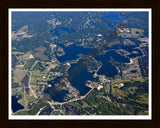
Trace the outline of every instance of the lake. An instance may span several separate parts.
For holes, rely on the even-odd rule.
[[[48,88],[45,90],[44,89],[44,93],[48,93],[54,101],[63,102],[63,100],[64,96],[69,92],[65,90],[62,90],[58,92],[55,91],[55,89],[53,89],[50,87]],[[54,86],[53,82],[51,85],[54,87]],[[52,91],[52,92],[51,93],[51,91]]]
[[[118,62],[129,63],[130,61],[130,59],[126,57],[122,56],[115,51],[113,51],[115,50],[107,52],[105,55],[97,56],[95,57],[97,61],[101,61],[103,64],[98,73],[99,74],[103,75],[104,74],[108,77],[114,77],[118,73],[117,69],[108,61],[112,58],[111,57],[116,61]],[[84,95],[91,89],[85,85],[85,82],[88,80],[95,81],[93,80],[97,81],[97,79],[93,78],[93,73],[89,73],[87,70],[87,68],[86,68],[82,70],[78,73],[75,73],[75,75],[70,81],[71,85],[77,89],[79,90],[80,94],[81,95],[83,96]],[[74,45],[70,46],[71,47],[66,47],[62,44],[58,45],[60,46],[64,49],[65,53],[65,55],[57,58],[60,62],[64,62],[68,60],[76,59],[78,58],[77,54],[86,54],[89,52],[87,51],[92,51],[92,49],[86,49],[82,47]],[[54,95],[55,96],[51,95],[53,100],[55,101],[62,102],[64,97],[67,92],[65,91],[64,91],[57,93],[53,90]],[[50,81],[47,82],[53,86],[54,86],[55,83],[58,82],[58,81],[59,76],[57,79]],[[71,64],[71,66],[68,72],[73,71],[71,70],[77,66],[78,66],[78,62],[77,64]],[[51,88],[47,88],[44,92],[50,94],[51,94],[50,89],[51,91]]]
[[[74,44],[67,47],[66,47],[62,44],[57,44],[59,47],[60,45],[61,49],[62,47],[65,53],[65,55],[61,56],[57,56],[57,59],[61,62],[63,63],[64,62],[68,60],[74,60],[78,58],[78,54],[84,54],[85,55],[89,53],[87,52],[93,50],[90,48],[83,48],[82,46],[78,46],[74,45]]]
[[[119,49],[119,46],[115,46],[111,48],[115,50],[108,51],[105,55],[99,55],[95,56],[95,58],[97,61],[101,61],[103,65],[102,66],[97,73],[98,74],[105,75],[108,77],[113,77],[118,74],[117,68],[113,66],[109,61],[112,57],[116,62],[129,63],[130,61],[130,57],[132,58],[143,55],[139,49],[133,49],[137,46],[137,41],[135,46],[120,46],[121,48],[129,52],[135,51],[138,53],[132,53],[126,57],[122,56],[115,51],[117,49]],[[56,43],[56,39],[54,39],[54,42],[64,50],[65,54],[65,55],[59,57],[58,55],[57,58],[61,63],[62,63],[69,60],[74,60],[78,58],[78,54],[89,55],[88,51],[92,51],[92,49],[90,48],[84,48],[80,46],[76,46],[75,44],[69,45],[71,46],[65,47],[64,45],[57,42]],[[94,78],[93,79],[93,74],[88,72],[86,68],[77,73],[76,73],[74,77],[70,80],[71,85],[78,89],[80,93],[82,96],[86,94],[86,93],[91,89],[85,85],[85,82],[88,80],[94,81],[99,80]],[[106,18],[109,18],[116,22],[107,25],[110,27],[115,27],[116,24],[118,24],[124,20],[124,19],[122,16],[114,14],[116,13],[114,12],[110,12],[108,13],[100,19],[103,20]],[[50,33],[53,33],[53,36],[61,37],[60,36],[59,32],[62,31],[66,31],[68,34],[71,33],[75,32],[75,30],[70,30],[66,28],[60,27],[56,27],[53,31],[51,28]],[[63,101],[63,98],[67,92],[66,91],[62,91],[58,93],[53,90],[54,96],[52,94],[52,99],[56,101],[61,102]],[[52,85],[54,88],[54,84],[59,81],[58,80],[59,77],[54,80],[48,81],[48,83]],[[79,64],[78,63],[76,64],[71,64],[71,66],[68,72],[69,72],[75,67]],[[48,88],[43,92],[51,94],[50,89],[52,88]],[[89,23],[92,24],[93,22],[93,21]],[[105,48],[108,49],[112,49],[110,48]]]
[[[14,96],[12,96],[12,111],[15,112],[21,109],[24,109],[24,106],[23,106],[17,102],[19,100]]]
[[[57,27],[53,30],[54,29],[50,29],[50,33],[52,33],[54,37],[55,35],[59,37],[60,37],[59,32],[62,31],[66,31],[67,33],[71,33],[75,32],[75,30],[71,30],[63,27]]]
[[[115,77],[113,76],[117,75],[118,71],[117,70],[109,61],[111,58],[112,57],[115,61],[119,62],[128,63],[130,62],[129,58],[122,56],[114,51],[109,51],[104,55],[98,56],[97,55],[96,60],[101,61],[103,65],[102,66],[97,73],[98,74],[104,75],[102,74],[104,74],[108,77]]]
[[[88,72],[86,66],[84,69],[80,70],[80,72],[79,73],[75,73],[75,77],[74,75],[71,80],[70,81],[70,82],[72,85],[73,86],[77,89],[79,90],[81,96],[82,95],[83,96],[84,95],[88,92],[91,88],[90,89],[87,85],[86,87],[85,82],[88,80],[94,81],[92,80],[98,80],[93,78],[93,73],[90,73]],[[78,63],[76,64],[72,64],[72,65],[68,72],[72,71],[73,70],[75,69],[73,68],[79,67]]]

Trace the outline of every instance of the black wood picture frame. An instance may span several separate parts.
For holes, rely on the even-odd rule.
[[[56,128],[70,127],[79,128],[85,127],[90,128],[109,127],[115,128],[119,127],[126,128],[130,127],[143,128],[158,128],[160,125],[160,88],[159,75],[160,71],[159,64],[159,44],[160,38],[159,34],[160,12],[160,3],[156,0],[130,0],[132,1],[124,0],[44,0],[46,1],[40,0],[2,0],[0,6],[1,4],[0,10],[1,40],[0,45],[1,59],[0,63],[1,73],[1,80],[0,95],[1,93],[0,102],[0,107],[1,123],[2,127],[6,128],[16,128],[20,127],[27,128],[33,128],[37,127],[42,128],[42,127],[49,128],[55,127]],[[8,120],[8,9],[11,8],[151,8],[152,10],[152,120],[25,120]]]

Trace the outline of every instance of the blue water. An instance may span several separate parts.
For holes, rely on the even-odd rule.
[[[106,19],[104,18],[108,18],[114,20],[120,20],[122,18],[120,16],[115,13],[117,12],[107,12],[107,14],[101,17],[101,20]]]
[[[14,96],[12,96],[12,111],[15,112],[21,109],[24,109],[24,106],[23,106],[17,102],[19,100]]]
[[[44,93],[48,93],[54,101],[63,102],[63,100],[64,96],[69,92],[65,90],[62,90],[58,92],[56,90],[54,87],[54,85],[52,82],[51,86],[52,84],[53,89],[50,87],[45,90],[44,89]]]
[[[143,55],[141,51],[139,49],[135,49],[132,51],[137,51],[139,53],[132,53],[126,56],[130,57],[128,58],[134,58],[138,56],[142,56]]]
[[[131,53],[131,54],[127,55],[129,58],[134,58],[138,56],[142,56],[143,55],[141,51],[140,50],[135,48],[137,45],[135,46],[121,46],[121,49],[123,49]],[[132,53],[134,51],[138,52],[136,53]]]
[[[131,53],[132,54],[127,55],[127,57],[132,58],[134,58],[138,56],[142,56],[143,55],[141,51],[135,47],[138,47],[140,45],[138,43],[140,42],[136,40],[131,38],[130,40],[136,43],[135,44],[134,46],[122,46],[124,45],[119,46],[117,45],[111,47],[114,49],[122,49]],[[136,54],[131,52],[136,51],[137,53]],[[118,39],[121,40],[121,38]],[[122,40],[123,42],[123,39]]]
[[[95,21],[90,21],[89,23],[91,26],[94,22]]]
[[[130,61],[130,59],[126,57],[122,56],[114,51],[110,51],[108,52],[103,56],[109,57],[107,56],[111,56],[115,61],[125,63],[129,63]]]
[[[92,88],[87,87],[85,84],[86,81],[89,80],[93,81],[96,80],[97,82],[98,78],[94,79],[96,78],[93,78],[93,74],[88,72],[86,66],[83,70],[82,68],[79,73],[76,73],[74,69],[77,67],[79,67],[78,63],[76,64],[72,64],[71,67],[68,72],[70,77],[67,78],[70,80],[71,85],[75,87],[75,88],[79,90],[80,94],[81,95],[83,96],[84,95]],[[53,100],[60,102],[62,102],[64,97],[66,93],[68,93],[67,91],[63,91],[58,93],[55,91],[54,84],[59,82],[62,77],[58,77],[55,79],[47,82],[52,85],[53,89],[51,90],[51,88],[47,88],[44,92],[49,94],[51,95]],[[54,94],[53,96],[50,91],[52,91]],[[73,76],[71,72],[72,72],[73,70],[74,74]]]
[[[109,27],[113,27],[115,26],[111,23],[106,25]]]
[[[22,37],[22,35],[17,35],[17,37]]]
[[[108,61],[112,58],[111,57],[116,61],[119,62],[128,63],[130,62],[129,58],[122,56],[114,51],[110,51],[105,54],[106,55],[96,56],[96,60],[100,61],[104,64],[103,65],[98,72],[98,74],[104,74],[108,77],[114,77],[118,73],[117,69]],[[84,95],[91,89],[85,85],[85,82],[88,80],[94,81],[95,79],[97,82],[97,79],[93,78],[93,74],[88,72],[86,68],[85,69],[81,69],[80,72],[76,73],[74,69],[74,68],[79,67],[78,63],[76,64],[72,64],[71,67],[68,72],[71,76],[71,73],[69,73],[73,70],[75,75],[73,76],[72,74],[72,77],[70,81],[71,85],[75,87],[75,88],[79,90],[80,94],[81,95],[83,96]],[[49,93],[52,97],[52,99],[56,101],[61,102],[63,101],[63,98],[67,92],[66,91],[58,92],[58,93],[53,90],[52,91],[54,94],[55,95],[51,95],[51,92],[50,93],[51,88],[47,88],[45,91],[45,93]],[[60,77],[59,77],[54,80],[53,80],[47,82],[52,85],[54,88],[54,84],[58,82],[59,82]],[[74,45],[72,46],[74,47],[67,47],[71,54],[73,48],[74,50],[78,47]],[[65,60],[71,59],[69,58],[70,54],[66,54],[65,57],[66,57]],[[71,55],[76,57],[76,54],[73,54]],[[83,49],[81,53],[83,54]],[[70,51],[69,48],[70,48],[71,48]]]
[[[48,93],[54,101],[63,102],[63,100],[64,96],[69,92],[65,90],[58,91],[55,86],[55,83],[58,83],[61,78],[62,77],[57,77],[56,79],[48,81],[49,82],[47,83],[52,85],[52,87],[50,87],[45,90],[44,89],[44,93]]]
[[[73,45],[72,45],[68,47],[66,47],[62,44],[56,42],[56,39],[54,39],[54,42],[57,43],[58,46],[62,47],[65,53],[65,55],[61,56],[57,56],[57,59],[61,62],[63,63],[64,62],[68,60],[73,60],[78,58],[78,57],[77,55],[82,53],[83,54],[87,54],[87,52],[91,49],[87,48],[85,48],[78,46],[80,47]],[[63,27],[56,27],[53,31],[51,28],[50,33],[54,34],[52,35],[55,36],[59,37],[60,35],[59,36],[59,31],[66,31],[68,34],[71,33],[75,32],[75,30],[71,30]]]
[[[131,73],[136,73],[138,71],[136,70],[132,70]]]
[[[98,56],[96,58],[96,60],[101,61],[103,64],[99,71],[98,70],[97,74],[102,74],[100,75],[104,74],[108,77],[115,77],[113,76],[117,75],[118,71],[117,70],[109,61],[111,58],[112,57],[115,61],[119,62],[128,63],[130,62],[129,58],[127,58],[123,56],[122,56],[114,51],[110,51],[105,54],[106,55]]]
[[[108,77],[114,77],[118,73],[117,69],[108,61],[111,59],[111,56],[115,61],[125,63],[129,63],[130,61],[129,57],[134,57],[142,55],[141,51],[137,49],[134,49],[137,45],[133,46],[121,46],[121,50],[122,49],[129,51],[129,52],[136,51],[139,53],[137,54],[131,54],[126,57],[122,56],[113,50],[108,52],[104,55],[96,56],[95,57],[97,61],[101,61],[103,65],[102,66],[98,72],[98,74],[104,74]],[[89,87],[85,86],[85,82],[88,80],[89,80],[93,81],[98,79],[93,78],[93,74],[89,73],[86,68],[82,70],[81,69],[79,73],[75,73],[75,74],[70,81],[71,85],[78,89],[80,93],[80,95],[85,95],[90,89]],[[92,49],[80,47],[81,46],[71,45],[69,47],[65,47],[63,44],[59,44],[55,38],[54,42],[59,46],[62,47],[66,54],[60,57],[57,57],[58,60],[63,63],[64,62],[68,60],[73,60],[78,58],[78,54],[82,54],[87,55],[89,54],[88,51],[92,51]],[[106,18],[112,19],[115,22],[108,24],[109,27],[113,27],[117,24],[122,23],[123,19],[124,19],[122,16],[118,15],[117,16],[115,12],[108,12],[107,15],[104,16],[100,19],[103,20]],[[55,36],[60,37],[59,31],[66,31],[68,34],[71,33],[75,32],[75,30],[71,30],[66,28],[60,27],[56,27],[53,31],[51,28],[50,33],[52,33],[54,37]],[[68,91],[55,92],[57,91],[53,90],[52,91],[54,94],[55,95],[51,95],[53,100],[61,102],[63,101],[63,98],[67,92]],[[48,81],[53,87],[54,89],[54,84],[59,81],[59,80],[60,77],[54,80],[50,81]],[[69,73],[73,69],[79,64],[72,64],[68,72]],[[43,92],[51,94],[51,88],[48,88]],[[116,46],[111,48],[115,49],[117,49],[120,47],[118,46]],[[90,22],[89,24],[93,24],[95,22],[91,21]]]
[[[62,47],[65,53],[65,55],[61,56],[57,56],[57,58],[60,62],[64,62],[68,60],[73,60],[78,58],[78,54],[87,54],[89,53],[87,52],[92,50],[89,48],[84,48],[79,46],[73,45],[68,46],[70,47],[66,47],[62,44],[57,44],[59,47],[60,45],[61,49]]]
[[[54,29],[50,29],[50,33],[52,33],[54,37],[54,35],[55,35],[59,37],[60,36],[59,33],[61,31],[66,31],[67,33],[71,33],[75,32],[75,30],[71,30],[63,27],[57,27],[53,30]]]
[[[70,81],[72,85],[73,86],[77,89],[79,90],[81,96],[82,95],[83,96],[84,95],[91,89],[85,85],[85,82],[88,80],[92,80],[93,81],[94,80],[93,76],[94,75],[90,73],[86,70],[88,69],[87,68],[80,70],[80,72],[79,73],[75,73],[75,76],[72,75],[72,79]],[[71,68],[70,67],[69,72],[73,70],[75,70],[73,69],[79,66],[79,65],[77,64],[73,64]]]
[[[112,20],[112,23],[107,24],[107,27],[114,27],[118,24],[122,23],[124,19],[124,17],[117,14],[115,13],[117,12],[107,12],[107,14],[101,17],[101,20],[103,20],[107,18],[108,19]]]

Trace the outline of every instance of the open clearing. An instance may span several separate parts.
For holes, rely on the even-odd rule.
[[[133,36],[137,36],[135,37],[139,36],[143,36],[143,34],[144,30],[135,28],[131,28],[132,37]]]
[[[42,60],[48,60],[48,58],[45,54],[44,56],[44,51],[47,49],[44,47],[37,47],[39,48],[35,48],[36,54],[35,52],[35,57],[40,58]]]
[[[13,79],[13,83],[21,83],[22,80],[25,76],[27,72],[26,70],[18,69],[14,71],[13,76],[14,74]]]

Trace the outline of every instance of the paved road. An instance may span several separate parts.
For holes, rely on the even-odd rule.
[[[35,96],[34,97],[34,98],[38,98],[32,88],[30,83],[31,79],[32,73],[33,72],[29,71],[30,75],[29,82],[28,81],[28,86],[30,90],[31,95]],[[32,70],[37,63],[38,61],[39,60],[35,61],[35,63],[33,65],[30,70]]]
[[[68,101],[62,103],[58,102],[47,102],[51,105],[62,105],[68,103],[69,103],[80,100],[84,99],[87,95],[88,97],[88,94],[96,87],[93,87],[86,95],[82,96],[79,98],[75,98]]]

